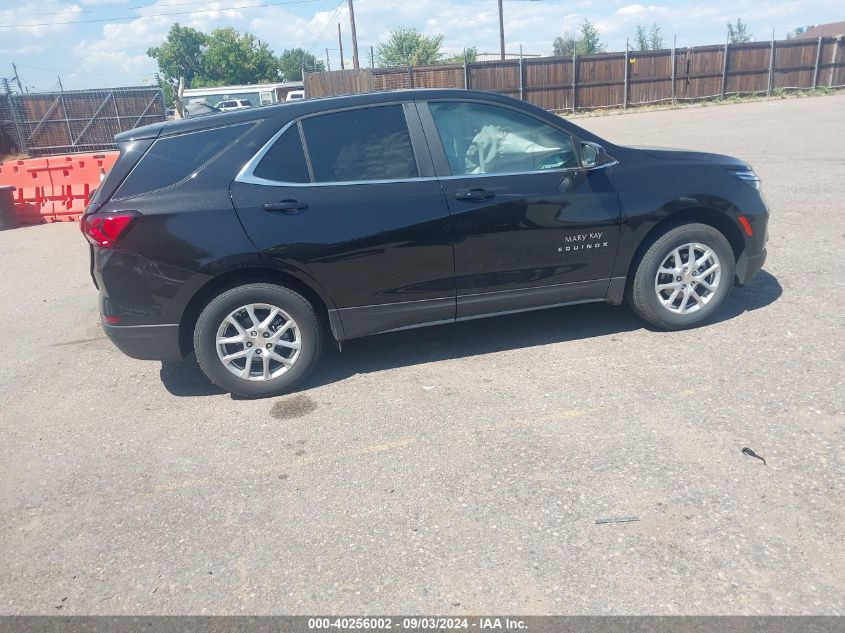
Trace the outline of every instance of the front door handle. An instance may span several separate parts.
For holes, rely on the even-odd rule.
[[[474,188],[467,190],[458,192],[454,195],[457,200],[468,201],[483,201],[494,197],[496,193],[480,188]]]
[[[296,200],[283,200],[279,202],[270,202],[263,204],[263,210],[273,212],[277,211],[290,213],[308,209],[308,204],[304,202],[300,202]]]

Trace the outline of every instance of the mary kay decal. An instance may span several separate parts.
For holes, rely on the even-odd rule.
[[[558,248],[558,252],[570,252],[574,251],[599,249],[608,247],[608,241],[603,239],[603,232],[591,232],[589,233],[580,233],[564,237],[565,245]]]

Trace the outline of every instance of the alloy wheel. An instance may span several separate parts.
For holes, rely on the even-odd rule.
[[[675,314],[691,314],[703,308],[715,295],[721,280],[721,267],[719,259],[715,251],[707,245],[695,242],[685,244],[674,249],[664,258],[657,271],[654,286],[658,300],[664,308]]]
[[[291,316],[279,307],[262,303],[251,303],[243,306],[231,312],[222,322],[218,328],[216,338],[216,348],[218,357],[228,371],[242,379],[254,381],[267,381],[278,377],[286,372],[296,363],[301,351],[301,340],[299,327]]]

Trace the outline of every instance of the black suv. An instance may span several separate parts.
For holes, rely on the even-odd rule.
[[[625,296],[639,315],[660,328],[677,329],[701,324],[719,308],[733,285],[748,283],[764,263],[768,213],[756,175],[745,162],[717,154],[616,146],[542,109],[496,94],[458,90],[414,90],[319,99],[148,126],[116,136],[122,154],[83,218],[81,229],[92,245],[92,274],[100,293],[104,331],[124,353],[140,359],[178,360],[193,351],[208,378],[226,390],[249,397],[285,393],[315,366],[328,331],[338,342],[375,333],[595,300],[619,305]]]

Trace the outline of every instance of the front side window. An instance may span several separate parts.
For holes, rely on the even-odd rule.
[[[280,182],[297,183],[305,183],[310,181],[298,127],[293,125],[281,135],[261,160],[253,172],[256,177]]]
[[[405,179],[417,177],[418,171],[402,106],[398,105],[388,105],[344,111],[311,117],[303,120],[302,124],[315,182],[334,182]]]
[[[532,117],[510,109],[486,104],[467,102],[431,102],[429,106],[453,175],[460,175],[531,172],[551,169],[574,168],[579,166],[572,139],[568,134]]]

